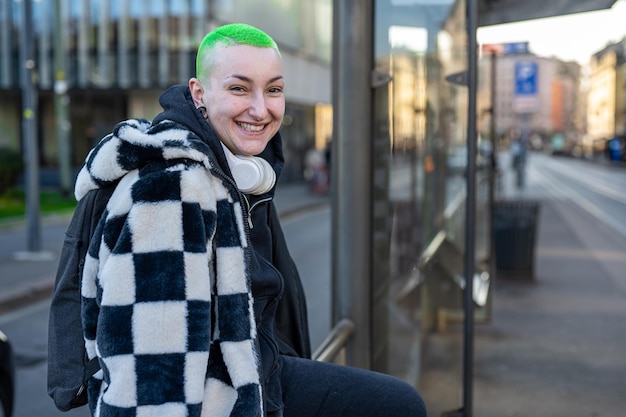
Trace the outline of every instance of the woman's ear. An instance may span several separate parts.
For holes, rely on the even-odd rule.
[[[195,107],[204,106],[204,89],[201,82],[196,78],[191,78],[189,81],[189,86],[191,94]]]

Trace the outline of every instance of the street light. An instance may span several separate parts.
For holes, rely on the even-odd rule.
[[[33,80],[35,68],[32,23],[32,0],[22,0],[22,28],[20,39],[21,44],[20,53],[20,60],[22,67],[21,87],[22,91],[22,127],[23,151],[25,166],[25,186],[27,229],[27,251],[16,253],[17,260],[37,260],[50,259],[50,254],[41,251],[40,213],[39,182],[39,154],[36,133],[36,102],[35,97],[36,93]]]

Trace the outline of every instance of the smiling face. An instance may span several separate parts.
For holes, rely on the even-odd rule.
[[[222,45],[217,47],[208,55],[206,65],[210,65],[210,71],[207,80],[191,79],[189,84],[196,107],[202,105],[207,108],[208,121],[224,144],[236,155],[259,155],[278,131],[285,112],[284,84],[282,60],[278,52],[273,48],[244,45]]]

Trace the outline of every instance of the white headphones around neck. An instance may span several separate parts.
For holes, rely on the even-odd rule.
[[[257,195],[264,194],[272,189],[276,180],[276,173],[268,162],[262,158],[253,156],[247,156],[235,155],[222,143],[223,148],[234,180],[238,187],[243,193]]]

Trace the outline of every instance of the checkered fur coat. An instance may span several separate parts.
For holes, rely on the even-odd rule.
[[[254,311],[247,266],[248,246],[244,216],[238,195],[225,175],[213,165],[210,148],[189,130],[171,121],[163,120],[154,125],[144,120],[130,120],[120,124],[91,151],[77,179],[75,194],[79,200],[91,189],[119,182],[93,238],[85,263],[81,287],[83,331],[89,358],[98,357],[102,368],[91,380],[89,386],[89,404],[94,416],[233,416],[250,417],[263,415]]]

